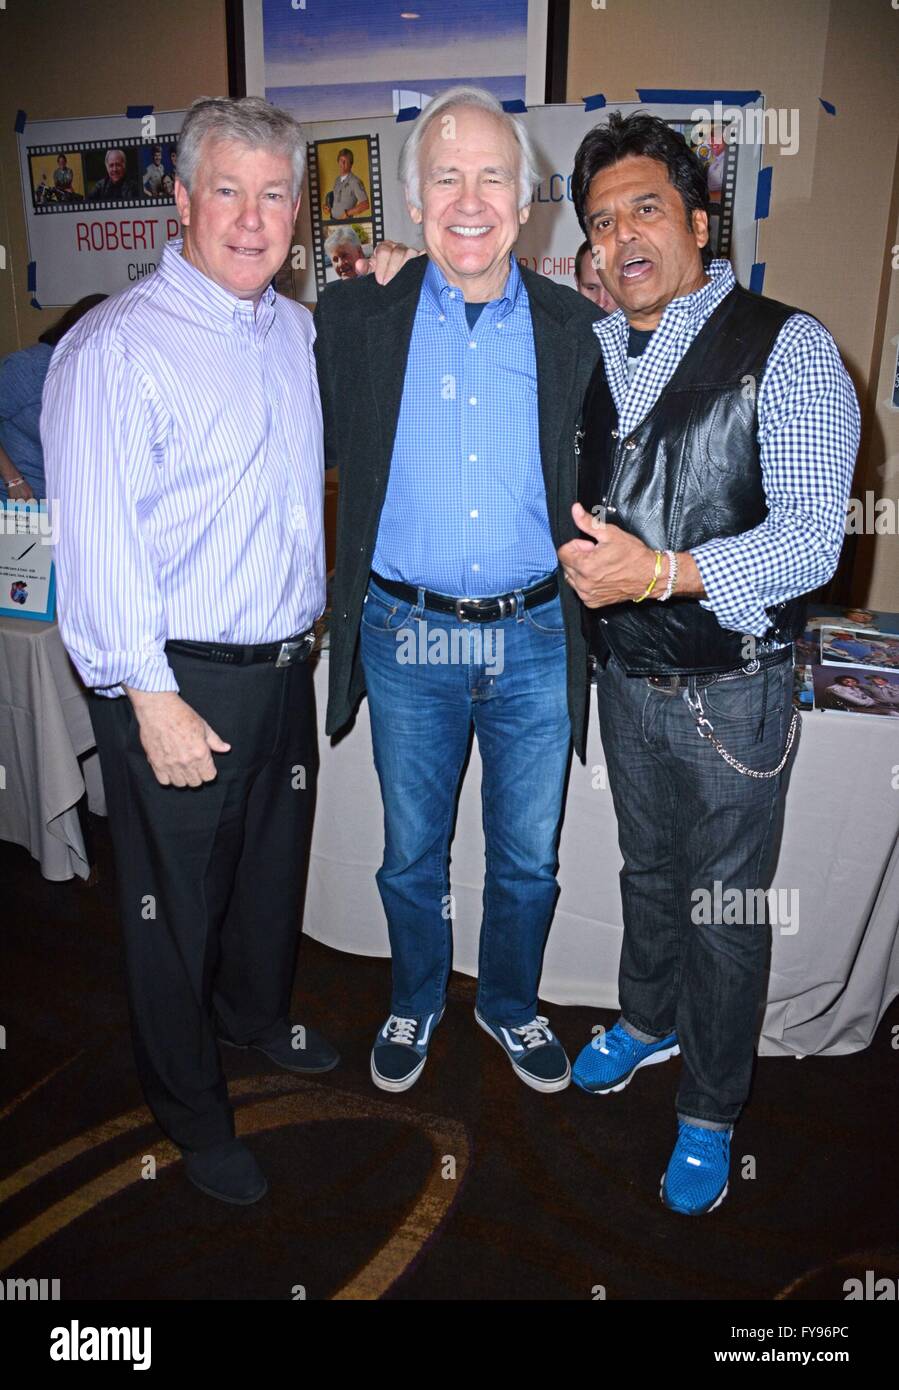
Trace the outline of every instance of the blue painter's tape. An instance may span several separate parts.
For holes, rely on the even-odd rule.
[[[585,112],[603,108],[606,106],[606,99],[603,93],[597,93],[583,99]]]
[[[640,102],[663,104],[689,104],[707,106],[712,106],[716,100],[727,106],[744,106],[758,99],[762,93],[758,91],[749,91],[735,90],[731,91],[676,89],[636,89]]]
[[[20,133],[24,132],[27,119],[27,113],[21,109],[17,111],[14,126],[15,133]]]
[[[831,115],[836,115],[836,107],[831,102],[819,97],[819,101],[826,112]]]
[[[152,104],[148,105],[129,105],[126,109],[125,116],[129,119],[140,119],[153,113],[155,107]]]
[[[761,294],[763,289],[765,275],[766,263],[762,262],[760,263],[754,263],[751,268],[749,286],[750,291]]]
[[[40,311],[43,307],[35,297],[32,297],[30,301],[31,307],[32,307]]]
[[[396,118],[396,123],[415,119],[420,113],[420,107],[408,107],[400,108],[397,113]]]
[[[755,220],[759,220],[768,217],[769,213],[773,170],[773,166],[767,166],[759,171],[756,194]]]
[[[36,290],[36,261],[30,261],[27,266],[27,291],[33,294]]]
[[[501,102],[504,111],[510,114],[526,114],[528,109],[525,102],[521,99],[512,99]]]

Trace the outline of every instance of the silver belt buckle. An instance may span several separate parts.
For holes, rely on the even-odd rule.
[[[279,652],[274,664],[276,668],[282,668],[290,665],[294,656],[298,650],[311,645],[312,638],[311,634],[299,640],[286,641],[281,644]]]
[[[461,605],[471,602],[472,600],[465,598],[459,598],[454,601],[455,616],[459,622],[471,622],[472,620],[464,615],[461,611]]]

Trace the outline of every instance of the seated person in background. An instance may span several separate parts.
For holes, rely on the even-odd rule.
[[[348,280],[357,278],[358,272],[355,266],[359,260],[365,260],[360,239],[352,227],[334,229],[325,240],[324,248],[339,279]]]
[[[43,455],[39,431],[42,390],[54,347],[85,313],[108,296],[94,293],[80,300],[63,314],[56,324],[46,330],[35,345],[11,354],[0,360],[0,474],[10,500],[21,502],[45,496]]]
[[[602,283],[595,268],[589,242],[585,240],[578,249],[575,260],[575,279],[578,292],[592,301],[605,311],[611,314],[619,307],[617,303]]]

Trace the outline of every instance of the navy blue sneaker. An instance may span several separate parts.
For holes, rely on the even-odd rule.
[[[660,1193],[662,1202],[671,1210],[688,1215],[697,1215],[711,1212],[722,1203],[727,1194],[730,1162],[730,1140],[732,1129],[714,1130],[692,1125],[680,1120],[678,1138],[667,1169],[662,1178]]]
[[[604,1094],[622,1090],[641,1067],[663,1062],[680,1053],[675,1033],[653,1043],[644,1043],[632,1037],[618,1022],[608,1032],[601,1032],[584,1047],[577,1058],[573,1070],[573,1079],[578,1086],[592,1094]]]
[[[475,1008],[475,1018],[479,1025],[501,1045],[516,1072],[525,1084],[539,1091],[549,1093],[563,1090],[570,1084],[571,1068],[564,1049],[549,1027],[547,1017],[537,1016],[523,1027],[509,1028],[487,1022]]]
[[[375,1085],[384,1090],[398,1092],[408,1089],[414,1084],[423,1070],[433,1032],[443,1016],[444,1008],[437,1013],[432,1013],[421,1018],[403,1017],[392,1014],[378,1033],[371,1055],[371,1076]]]

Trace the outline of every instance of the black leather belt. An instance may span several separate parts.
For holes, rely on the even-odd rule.
[[[518,609],[518,599],[515,593],[478,599],[472,598],[457,598],[425,590],[424,603],[426,608],[454,615],[461,621],[476,622],[489,622],[515,616]],[[558,594],[558,576],[555,574],[522,592],[524,610],[549,601]],[[417,604],[419,591],[416,587],[384,578],[372,571],[371,578],[380,587],[392,595],[412,604]]]
[[[751,675],[759,670],[779,664],[792,658],[792,646],[787,646],[782,649],[756,657],[744,666],[728,672],[696,674],[654,675],[645,678],[648,684],[654,689],[666,694],[673,694],[686,688],[692,678],[695,682],[695,688],[700,689],[712,684]]]
[[[311,651],[315,641],[314,628],[282,642],[252,645],[198,642],[183,640],[168,641],[165,645],[165,651],[194,657],[212,662],[233,665],[247,665],[259,663],[271,663],[280,668],[305,660]]]

